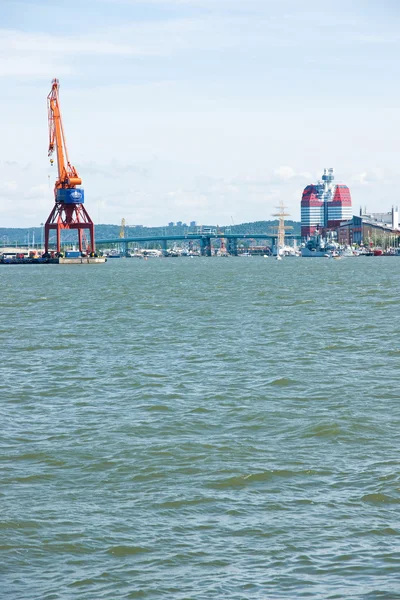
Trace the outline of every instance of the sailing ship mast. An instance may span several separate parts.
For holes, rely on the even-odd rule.
[[[273,216],[278,217],[277,235],[276,252],[276,256],[280,257],[283,251],[285,244],[285,231],[290,230],[294,227],[285,225],[285,218],[291,215],[285,212],[285,207],[282,199],[278,208],[279,212],[273,214]]]

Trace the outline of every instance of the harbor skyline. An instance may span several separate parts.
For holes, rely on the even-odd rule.
[[[2,14],[0,76],[3,92],[0,102],[4,132],[0,145],[0,223],[5,226],[28,226],[45,220],[51,203],[54,174],[47,161],[46,110],[44,100],[52,77],[60,76],[70,145],[77,168],[82,173],[95,222],[127,221],[147,225],[175,220],[224,223],[266,219],[282,199],[295,220],[300,220],[299,197],[306,184],[317,179],[325,165],[334,165],[339,179],[350,187],[354,206],[365,205],[373,212],[397,202],[392,196],[400,173],[397,158],[397,100],[400,84],[392,75],[397,69],[399,12],[396,3],[337,2],[334,7],[307,0],[299,9],[297,1],[265,2],[250,0],[244,5],[233,0],[218,3],[168,0],[155,2],[118,2],[118,12],[113,2],[90,0],[83,6],[72,0],[68,16],[56,2],[50,12],[44,0],[34,4],[5,1]],[[56,20],[63,21],[63,29],[55,32],[51,24]]]

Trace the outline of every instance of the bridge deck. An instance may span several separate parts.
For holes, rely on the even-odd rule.
[[[225,234],[221,233],[215,234],[205,234],[168,235],[162,236],[137,236],[120,238],[100,239],[96,239],[96,244],[111,244],[135,242],[178,241],[185,241],[207,239],[248,239],[263,239],[276,240],[278,236],[272,233],[254,234]],[[300,240],[301,235],[287,234],[284,238]]]

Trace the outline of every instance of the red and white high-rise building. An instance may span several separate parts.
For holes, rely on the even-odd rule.
[[[345,185],[334,183],[334,170],[331,168],[325,169],[321,180],[316,184],[309,185],[304,189],[301,202],[301,234],[303,238],[307,238],[315,233],[316,229],[320,230],[335,229],[342,222],[352,218],[352,205],[349,187]]]

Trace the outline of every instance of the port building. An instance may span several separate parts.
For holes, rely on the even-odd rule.
[[[361,206],[360,211],[360,217],[362,217],[363,221],[373,224],[376,224],[377,226],[390,227],[394,230],[399,230],[399,210],[397,206],[395,208],[393,205],[391,211],[382,213],[369,213],[365,207],[364,211]]]
[[[339,244],[344,245],[360,244],[372,246],[398,247],[400,233],[399,226],[399,213],[398,208],[392,207],[392,211],[385,213],[369,213],[365,210],[360,209],[360,215],[343,222],[337,228],[337,240]]]
[[[352,218],[352,202],[349,188],[345,185],[335,183],[334,172],[333,168],[325,168],[321,179],[315,184],[310,184],[304,189],[301,202],[301,235],[304,240],[315,234],[316,231],[323,230],[335,230],[342,222]]]

